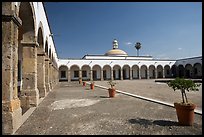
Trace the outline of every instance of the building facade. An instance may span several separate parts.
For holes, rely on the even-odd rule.
[[[2,2],[2,130],[3,134],[13,134],[22,124],[25,120],[25,118],[30,112],[32,107],[37,107],[41,99],[45,97],[57,84],[58,80],[58,66],[57,61],[58,59],[53,39],[51,35],[50,36],[51,32],[47,18],[44,7],[42,2]]]
[[[110,50],[103,55],[87,55],[80,59],[58,59],[56,48],[53,37],[44,6],[42,2],[2,2],[2,134],[13,134],[23,123],[33,111],[33,108],[37,108],[41,100],[47,96],[50,91],[57,85],[59,81],[74,81],[83,78],[83,80],[124,80],[128,79],[132,80],[137,79],[146,79],[167,78],[179,76],[183,76],[189,78],[202,78],[202,57],[198,57],[178,60],[162,60],[154,59],[150,56],[129,56],[126,52],[119,49],[117,40],[113,40],[113,49]]]
[[[80,79],[89,81],[96,80],[123,80],[130,79],[128,80],[141,79],[146,79],[169,78],[181,77],[188,78],[202,78],[202,57],[198,57],[182,59],[178,60],[172,60],[154,59],[150,56],[130,56],[124,51],[119,49],[117,40],[113,40],[113,49],[110,50],[103,55],[86,55],[81,59],[59,59],[58,63],[59,67],[59,81],[74,81]]]

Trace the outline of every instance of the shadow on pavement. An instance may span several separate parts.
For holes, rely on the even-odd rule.
[[[128,123],[135,124],[139,124],[144,126],[147,127],[150,125],[154,125],[153,124],[155,125],[164,126],[179,126],[178,123],[178,122],[166,120],[153,120],[155,121],[151,120],[138,118],[136,119],[131,119],[127,120],[130,122]]]

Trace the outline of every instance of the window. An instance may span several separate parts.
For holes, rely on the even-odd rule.
[[[66,71],[61,71],[61,78],[66,78]]]
[[[87,77],[87,71],[82,71],[82,77]]]
[[[79,71],[74,71],[74,77],[79,77]]]

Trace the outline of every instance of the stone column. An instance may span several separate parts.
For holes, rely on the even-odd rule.
[[[163,69],[162,73],[163,71],[163,78],[165,78],[165,69]]]
[[[132,68],[130,68],[130,80],[132,80]]]
[[[111,67],[111,73],[110,71],[111,75],[111,80],[114,80],[113,75],[113,69]]]
[[[101,70],[101,81],[104,81],[103,74],[103,70]]]
[[[91,68],[90,73],[90,81],[93,81],[93,72]]]
[[[48,93],[51,89],[50,90],[49,76],[49,58],[47,57],[45,57],[45,82],[46,90]]]
[[[121,76],[121,80],[123,80],[123,69],[120,69]]]
[[[147,79],[150,79],[149,75],[149,71],[150,71],[147,67]]]
[[[54,89],[53,88],[52,85],[53,87],[52,82],[52,63],[50,59],[49,64],[49,80],[50,90]]]
[[[22,110],[20,106],[20,101],[17,95],[17,72],[18,52],[18,42],[17,38],[18,34],[18,28],[21,24],[22,23],[20,19],[21,18],[18,18],[14,12],[10,12],[12,7],[11,3],[7,2],[3,2],[5,3],[2,3],[2,134],[12,134],[19,128],[22,123]]]
[[[141,79],[141,67],[138,72],[139,79]]]
[[[159,78],[158,77],[157,72],[157,68],[155,68],[155,79]]]
[[[68,69],[68,82],[72,81],[71,80],[71,71],[72,70]]]
[[[21,94],[20,101],[21,99],[21,104],[23,111],[29,109],[29,108],[38,106],[39,102],[39,91],[37,87],[37,49],[38,43],[36,42],[23,42],[22,40],[21,44],[23,47],[23,75],[22,82],[23,82]]]
[[[79,72],[79,78],[78,81],[81,77],[82,80],[82,69],[80,69]]]
[[[37,87],[39,91],[39,96],[41,97],[45,97],[47,95],[45,83],[45,54],[43,51],[42,53],[38,53],[37,56]]]

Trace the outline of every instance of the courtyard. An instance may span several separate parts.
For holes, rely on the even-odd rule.
[[[195,122],[193,126],[179,126],[177,123],[177,116],[174,108],[169,106],[160,104],[126,95],[118,92],[115,98],[109,98],[108,91],[104,88],[100,88],[100,86],[109,88],[108,81],[95,81],[95,86],[94,90],[91,90],[88,84],[84,87],[76,81],[74,82],[62,82],[48,94],[30,116],[15,133],[15,135],[184,135],[202,135],[202,114],[196,113],[195,116]],[[174,91],[164,83],[155,83],[154,80],[125,80],[121,81],[116,81],[116,88],[118,90],[145,97],[172,104],[176,101],[180,101],[181,95],[179,91]],[[202,86],[201,84],[199,91],[187,93],[189,100],[197,104],[196,112],[197,111],[202,113]]]

